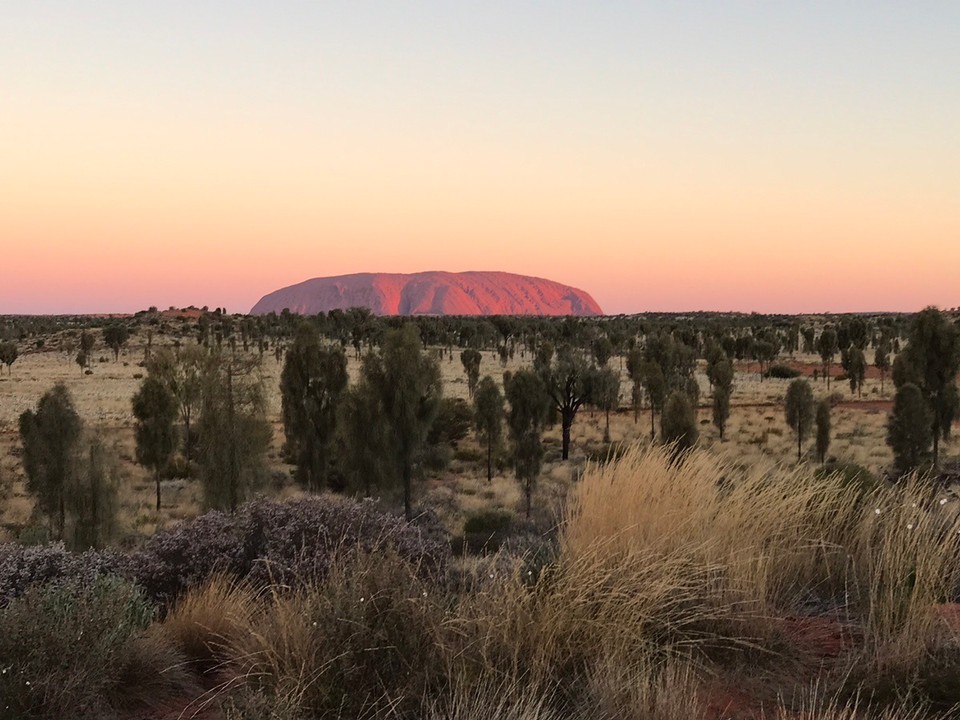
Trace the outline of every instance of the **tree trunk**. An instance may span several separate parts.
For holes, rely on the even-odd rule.
[[[610,412],[608,408],[605,412],[605,421],[604,442],[610,443]]]
[[[492,479],[492,433],[488,437],[487,477],[488,484]]]
[[[532,498],[532,494],[533,484],[532,480],[528,479],[525,483],[524,487],[526,502],[526,518],[529,519],[531,515]]]
[[[651,402],[651,428],[650,433],[651,441],[655,440],[655,412],[653,404]]]
[[[156,498],[156,510],[159,514],[161,507],[161,496],[160,473],[160,469],[159,464],[155,469]]]
[[[934,419],[933,438],[933,466],[935,470],[938,466],[939,443],[940,435],[940,430],[939,423]]]
[[[797,433],[798,437],[798,452],[797,459],[798,465],[801,461],[802,457],[802,442],[803,428],[802,423],[798,423]]]
[[[404,507],[405,517],[408,521],[412,519],[411,486],[411,469],[409,461],[404,461],[402,472],[402,477],[404,493]]]
[[[572,420],[568,420],[565,416],[562,420],[562,460],[567,461],[569,454],[570,440]]]

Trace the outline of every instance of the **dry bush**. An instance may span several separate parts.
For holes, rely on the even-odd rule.
[[[183,596],[166,618],[161,627],[163,635],[169,644],[178,649],[199,671],[213,670],[227,658],[226,649],[235,645],[248,629],[258,608],[257,596],[249,586],[226,575],[216,575],[203,586]]]
[[[325,581],[293,592],[277,589],[251,621],[246,633],[232,642],[231,649],[236,669],[257,687],[312,716],[362,718],[389,717],[391,713],[410,718],[443,682],[442,631],[446,618],[447,602],[416,564],[386,550],[380,555],[357,552],[334,558]]]

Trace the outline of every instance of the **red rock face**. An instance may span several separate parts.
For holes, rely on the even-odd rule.
[[[588,293],[553,281],[501,272],[425,272],[413,274],[366,273],[313,279],[278,290],[263,297],[251,310],[252,316],[286,310],[300,314],[310,314],[354,307],[367,307],[376,315],[565,315],[590,316],[603,314],[599,306]]]

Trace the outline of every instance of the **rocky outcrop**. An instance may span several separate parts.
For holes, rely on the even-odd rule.
[[[501,272],[424,272],[412,274],[363,273],[313,279],[275,291],[263,297],[250,311],[255,315],[286,310],[300,314],[312,314],[363,306],[378,315],[564,315],[589,316],[602,314],[602,310],[593,298],[582,290],[544,279]]]

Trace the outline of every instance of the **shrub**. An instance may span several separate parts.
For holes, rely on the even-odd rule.
[[[822,466],[816,470],[816,476],[821,479],[826,477],[835,476],[843,485],[856,488],[862,494],[866,494],[876,489],[880,484],[878,478],[866,468],[853,462],[832,461]]]
[[[135,586],[121,579],[102,577],[88,585],[73,581],[53,586],[31,588],[0,611],[0,656],[6,664],[0,673],[0,718],[63,717],[96,717],[109,702],[109,696],[118,690],[123,673],[127,644],[146,628],[152,616],[152,609]]]
[[[116,552],[91,550],[81,553],[68,552],[61,543],[35,546],[25,546],[17,544],[0,545],[0,609],[32,588],[68,583],[89,586],[100,579],[109,576],[131,577],[133,566],[128,557]]]
[[[321,578],[327,573],[332,555],[340,548],[355,549],[370,552],[391,548],[401,556],[419,563],[425,570],[436,571],[444,565],[446,554],[443,543],[429,538],[426,531],[397,517],[378,512],[371,502],[357,502],[326,496],[314,496],[284,503],[261,500],[244,505],[233,516],[214,511],[153,536],[136,558],[136,577],[151,597],[163,602],[170,602],[188,588],[203,584],[218,570],[238,579],[246,579],[255,589],[276,583],[299,588]]]
[[[470,515],[464,523],[463,536],[465,548],[471,552],[478,553],[487,551],[494,552],[498,550],[509,535],[513,521],[513,515],[507,511],[496,509],[486,509]]]
[[[378,717],[414,718],[424,703],[447,680],[443,651],[444,623],[450,606],[448,597],[411,562],[390,551],[377,554],[348,552],[337,556],[330,565],[326,582],[306,586],[296,593],[276,594],[255,619],[248,634],[234,645],[230,654],[237,659],[237,671],[250,679],[268,695],[293,702],[309,717],[373,718]]]
[[[782,364],[777,364],[769,367],[763,374],[764,378],[783,379],[791,379],[799,377],[802,373],[798,370]]]

